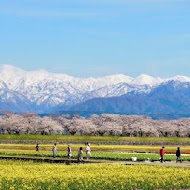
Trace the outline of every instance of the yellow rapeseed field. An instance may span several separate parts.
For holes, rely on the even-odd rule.
[[[142,189],[180,189],[184,188],[186,189],[190,188],[190,170],[183,168],[174,168],[158,166],[149,166],[141,165],[131,166],[112,164],[81,164],[67,165],[59,164],[37,163],[30,162],[12,161],[0,161],[0,189],[5,190],[11,189],[18,190],[26,189],[45,190],[56,190],[60,189],[67,190],[107,190]]]

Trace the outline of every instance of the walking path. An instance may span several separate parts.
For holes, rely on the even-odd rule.
[[[176,163],[175,161],[160,163],[159,161],[153,162],[144,161],[139,162],[125,161],[117,161],[97,159],[91,159],[87,160],[84,160],[84,164],[96,163],[101,164],[115,164],[132,165],[143,165],[158,166],[175,167],[181,167],[190,168],[190,163],[189,161],[185,161],[181,163]],[[14,156],[6,155],[2,155],[1,154],[0,159],[15,160],[32,161],[38,162],[55,163],[73,164],[79,163],[77,161],[77,159],[58,158],[42,157],[38,157],[20,156]]]

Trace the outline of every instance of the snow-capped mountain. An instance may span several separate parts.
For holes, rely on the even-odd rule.
[[[171,80],[154,87],[148,93],[140,92],[133,91],[127,94],[120,96],[114,97],[98,98],[94,98],[81,103],[74,106],[70,109],[74,112],[95,113],[128,114],[147,115],[157,119],[157,118],[168,119],[173,119],[183,117],[190,117],[190,82],[183,82]]]
[[[22,97],[25,102],[26,100],[28,104],[34,106],[39,106],[43,112],[43,107],[49,108],[50,107],[58,106],[62,105],[67,106],[73,105],[82,101],[88,99],[88,95],[89,93],[102,88],[107,87],[121,83],[129,83],[134,79],[123,75],[118,75],[108,76],[100,78],[77,78],[63,74],[58,74],[50,73],[46,71],[42,70],[36,71],[30,71],[28,72],[18,68],[8,65],[0,65],[0,92],[1,94],[7,91],[13,92]],[[15,100],[13,93],[12,96],[7,97],[8,102],[14,102]]]
[[[158,77],[156,78],[143,74],[139,76],[132,81],[132,84],[143,85],[148,85],[153,86],[161,83],[165,81],[165,80]]]
[[[49,112],[57,110],[69,110],[78,105],[94,98],[104,98],[119,97],[124,95],[137,94],[143,96],[154,92],[156,88],[160,88],[168,85],[171,81],[182,88],[189,88],[190,78],[183,76],[176,76],[168,79],[156,78],[143,74],[135,78],[127,76],[121,74],[97,78],[78,78],[63,74],[50,73],[44,70],[32,71],[27,71],[8,65],[0,65],[0,111],[4,110],[8,110],[16,112],[30,111],[41,112]]]

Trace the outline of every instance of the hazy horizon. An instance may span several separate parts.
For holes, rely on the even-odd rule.
[[[135,76],[131,76],[124,73],[114,73],[109,75],[95,76],[80,76],[82,77],[78,76],[70,75],[70,74],[63,72],[47,71],[49,70],[38,68],[40,69],[29,70],[16,66],[8,64],[0,64],[0,69],[4,67],[8,68],[6,69],[11,69],[11,68],[23,70],[25,72],[47,72],[51,74],[66,75],[77,78],[97,78],[113,76],[121,75],[129,77],[134,78],[134,79],[141,76],[145,76],[146,78],[146,76],[150,77],[148,76],[155,78],[159,78],[166,79],[176,77],[190,77],[190,76],[184,75],[177,75],[165,77],[150,75],[149,75],[145,73],[140,73],[139,75]]]

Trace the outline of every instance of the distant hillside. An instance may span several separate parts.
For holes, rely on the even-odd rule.
[[[137,93],[134,91],[127,94],[119,97],[101,98],[97,98],[89,100],[81,104],[76,105],[70,109],[76,111],[90,112],[101,113],[107,113],[130,114],[147,115],[156,118],[166,118],[168,119],[184,117],[190,117],[190,83],[186,82],[181,82],[169,81],[171,82],[164,83],[158,86],[153,89],[148,93]]]

